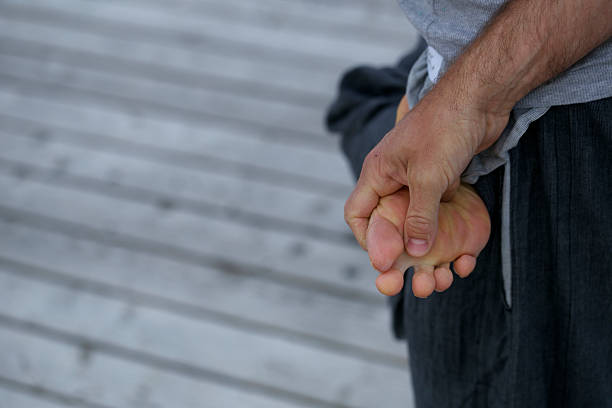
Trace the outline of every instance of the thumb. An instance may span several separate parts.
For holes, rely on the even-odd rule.
[[[436,237],[439,206],[442,193],[434,188],[430,185],[425,187],[415,186],[414,188],[410,185],[410,202],[405,221],[404,228],[404,239],[406,252],[413,257],[421,257],[428,253]]]

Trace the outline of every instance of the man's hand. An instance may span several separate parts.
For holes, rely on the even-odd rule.
[[[612,2],[608,0],[509,0],[479,36],[453,64],[430,92],[382,140],[366,158],[358,184],[345,205],[345,218],[361,246],[366,249],[366,233],[370,216],[380,198],[393,193],[405,186],[409,188],[411,200],[404,226],[405,249],[411,256],[422,256],[429,250],[435,238],[439,204],[444,195],[450,196],[459,183],[459,176],[474,155],[494,143],[506,125],[511,110],[516,103],[531,90],[562,72],[612,35]],[[374,265],[380,272],[386,271],[392,265]]]
[[[409,188],[411,198],[404,226],[405,249],[411,256],[418,257],[427,253],[435,239],[440,201],[444,197],[449,198],[459,185],[459,178],[474,154],[490,145],[500,134],[508,119],[507,115],[492,116],[468,100],[462,101],[460,94],[450,95],[434,89],[388,133],[366,158],[359,180],[345,207],[345,218],[362,247],[366,248],[365,238],[370,216],[380,198],[392,194],[405,186]],[[380,272],[391,268],[390,264],[374,265]]]
[[[404,287],[404,273],[409,267],[414,266],[414,274],[412,278],[412,286],[413,294],[418,297],[427,297],[435,290],[440,292],[449,288],[453,280],[453,275],[450,269],[450,262],[454,262],[454,270],[459,277],[467,277],[476,266],[476,259],[488,242],[490,231],[490,220],[486,207],[476,192],[469,185],[461,184],[451,201],[440,203],[437,235],[434,245],[426,256],[416,258],[408,256],[404,251],[403,234],[405,216],[410,203],[410,192],[405,188],[382,198],[371,216],[366,239],[371,263],[377,265],[393,262],[392,268],[380,274],[376,280],[376,285],[380,292],[386,295],[394,295]]]

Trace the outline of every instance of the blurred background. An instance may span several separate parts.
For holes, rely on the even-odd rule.
[[[324,111],[333,99],[340,74],[355,64],[392,65],[415,41],[415,34],[393,0],[0,0],[0,407],[266,407],[410,407],[412,398],[405,345],[392,339],[388,306],[374,288],[375,273],[344,224],[342,211],[353,182],[336,140],[323,129]]]

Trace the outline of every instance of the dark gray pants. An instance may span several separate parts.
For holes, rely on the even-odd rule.
[[[492,236],[471,276],[463,280],[457,278],[449,290],[424,300],[413,297],[409,286],[392,301],[395,333],[407,340],[417,407],[612,407],[612,98],[588,103],[555,107],[531,126],[511,155],[511,230],[513,273],[512,309],[504,303],[500,247],[500,217],[503,168],[481,178],[475,187],[486,204],[492,220]],[[343,127],[339,107],[343,107],[343,91],[332,107],[327,121],[331,129],[342,133],[344,149],[355,171],[359,170],[364,156],[393,125],[394,110],[399,99],[394,92],[386,93],[377,88],[372,94],[362,92],[363,101],[381,100],[374,113],[352,99],[353,110],[347,108],[344,99],[344,112],[358,112],[362,119],[359,125]],[[355,70],[347,78],[363,83],[358,76],[368,74],[370,83],[376,81],[372,76],[389,74]],[[405,72],[405,67],[397,66],[394,74]],[[349,89],[350,81],[345,77],[345,89]],[[405,84],[398,80],[398,87],[402,90]]]

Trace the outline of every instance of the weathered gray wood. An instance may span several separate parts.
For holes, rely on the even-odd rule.
[[[46,168],[50,173],[59,170],[94,179],[102,183],[112,183],[117,186],[124,186],[154,199],[165,200],[170,205],[190,209],[197,213],[206,212],[210,216],[237,221],[261,228],[280,229],[314,237],[352,244],[350,232],[343,219],[343,205],[341,200],[327,198],[318,194],[277,187],[267,184],[217,175],[175,166],[160,164],[119,154],[97,151],[93,148],[84,148],[63,144],[60,132],[46,133],[42,140],[38,132],[22,132],[12,129],[6,130],[0,115],[0,138],[2,142],[1,158]]]
[[[117,407],[205,407],[209,408],[224,407],[293,408],[303,406],[286,401],[281,401],[268,396],[245,392],[236,387],[209,382],[130,361],[92,349],[90,343],[73,344],[42,338],[35,334],[0,326],[0,349],[12,351],[0,353],[0,376],[7,377],[39,390],[62,394],[69,400],[76,402],[84,401],[112,408]],[[11,405],[6,405],[7,408],[18,408]],[[30,298],[31,294],[27,294],[25,298]],[[25,405],[32,408],[37,405]]]
[[[60,408],[65,407],[64,402],[68,401],[49,400],[41,399],[45,397],[34,395],[34,391],[29,392],[5,387],[0,381],[0,401],[3,406],[13,408]]]
[[[101,94],[123,97],[154,107],[159,110],[177,111],[244,123],[246,125],[272,127],[289,132],[301,131],[310,133],[315,137],[324,138],[321,113],[318,109],[291,106],[283,103],[238,97],[225,93],[161,83],[138,77],[121,77],[103,72],[71,66],[59,61],[49,60],[41,64],[41,60],[1,55],[0,60],[1,72],[30,80],[38,80],[43,77],[46,83],[64,85]]]
[[[398,13],[399,7],[395,2],[385,0],[367,1],[367,7],[353,3],[341,4],[337,1],[323,3],[292,1],[290,8],[285,0],[265,0],[256,2],[245,0],[226,0],[222,2],[211,0],[181,1],[166,0],[149,0],[138,4],[168,8],[179,9],[183,12],[190,12],[197,16],[201,14],[233,22],[238,21],[242,24],[284,28],[306,33],[315,36],[334,36],[352,39],[366,44],[391,41],[396,42],[401,38],[399,45],[406,46],[405,40],[414,32],[401,13]]]
[[[314,111],[295,118],[278,116],[285,112],[285,107],[260,106],[256,108],[257,103],[243,103],[230,97],[220,99],[218,105],[211,93],[199,90],[188,91],[187,88],[158,84],[153,81],[135,78],[123,78],[99,72],[94,72],[56,63],[41,64],[40,61],[11,56],[4,55],[0,57],[0,79],[9,86],[18,86],[30,93],[90,102],[101,105],[119,106],[123,109],[133,109],[137,112],[146,111],[164,119],[185,120],[203,124],[218,123],[246,130],[255,128],[258,135],[272,141],[292,143],[326,149],[335,144],[334,140],[324,135],[321,123]],[[186,99],[181,98],[183,91]],[[255,111],[247,114],[251,108]]]
[[[25,279],[14,274],[0,274],[0,294],[8,308],[4,314],[11,318],[23,320],[97,341],[103,341],[120,347],[213,372],[263,387],[272,387],[301,396],[353,407],[396,406],[406,403],[410,395],[405,371],[366,363],[334,354],[297,345],[290,342],[174,315],[164,312],[88,294],[76,290]]]
[[[259,27],[253,26],[245,27],[238,23],[233,23],[230,30],[227,23],[214,17],[208,17],[204,14],[195,16],[190,13],[182,13],[178,10],[171,9],[161,10],[154,8],[122,3],[104,2],[78,2],[70,0],[31,0],[27,4],[41,10],[49,10],[59,12],[74,18],[92,18],[99,21],[110,21],[134,27],[154,28],[157,33],[162,33],[178,42],[187,38],[192,46],[196,43],[205,43],[210,47],[210,39],[218,38],[231,43],[235,48],[242,47],[257,50],[269,49],[285,55],[287,59],[296,58],[307,60],[316,56],[319,62],[312,67],[327,65],[341,68],[344,64],[368,61],[386,61],[397,58],[397,53],[402,51],[403,39],[398,37],[396,44],[392,44],[392,40],[369,49],[367,56],[363,54],[362,44],[353,40],[347,40],[330,36],[323,38],[314,36],[310,33],[305,34],[291,30],[279,30],[274,27]],[[4,4],[21,5],[24,3],[17,0],[3,0]]]
[[[366,304],[342,299],[311,290],[292,287],[241,275],[230,275],[210,267],[187,265],[157,255],[137,252],[92,241],[28,226],[0,221],[0,264],[17,270],[20,275],[57,281],[69,285],[91,289],[104,295],[122,299],[130,298],[142,304],[246,329],[284,338],[313,347],[326,349],[360,359],[396,366],[405,364],[405,344],[391,339],[389,314],[382,298],[380,304]],[[12,266],[15,262],[24,264],[23,269]]]
[[[241,61],[249,58],[282,66],[287,69],[299,68],[329,74],[335,73],[345,69],[346,65],[352,63],[341,58],[322,57],[318,58],[312,54],[308,55],[298,51],[273,49],[268,47],[255,47],[251,44],[229,40],[215,36],[211,37],[192,36],[188,31],[164,30],[154,26],[128,25],[108,19],[93,18],[66,10],[59,10],[51,8],[41,8],[25,7],[18,5],[0,5],[2,14],[12,18],[24,19],[42,24],[51,24],[57,26],[67,26],[75,30],[94,30],[98,33],[120,38],[128,38],[133,40],[150,44],[162,44],[172,48],[187,49],[199,53],[209,53],[226,58]]]
[[[0,194],[0,204],[79,224],[163,246],[174,253],[186,253],[180,256],[203,257],[220,262],[238,262],[244,274],[252,269],[258,273],[265,273],[278,279],[288,280],[292,282],[319,283],[353,291],[366,299],[376,297],[373,282],[375,274],[368,262],[366,253],[356,247],[313,239],[283,232],[271,231],[211,218],[207,218],[177,209],[169,210],[154,202],[135,200],[120,193],[122,198],[113,197],[112,185],[103,191],[101,186],[95,186],[84,191],[85,185],[62,181],[62,175],[48,177],[29,168],[26,180],[22,178],[24,173],[19,171],[9,176],[0,174],[0,191],[11,191],[11,194]],[[49,178],[51,183],[37,180]]]
[[[158,56],[152,56],[154,61],[146,62],[135,60],[130,52],[120,53],[116,44],[111,45],[114,52],[100,53],[95,45],[91,46],[80,39],[74,41],[74,33],[69,37],[68,46],[64,46],[54,37],[48,44],[29,30],[27,35],[35,40],[25,40],[23,35],[4,35],[1,45],[1,53],[38,59],[59,59],[68,64],[119,75],[130,75],[147,78],[153,81],[184,86],[190,88],[197,88],[229,94],[235,97],[243,96],[246,100],[269,101],[310,109],[320,110],[329,103],[332,98],[331,92],[336,89],[330,86],[325,93],[316,92],[311,89],[297,90],[282,86],[272,81],[266,82],[252,76],[248,79],[227,78],[221,65],[217,67],[217,72],[210,74],[193,65],[186,69],[160,63]],[[22,28],[23,24],[8,19],[8,24]],[[35,26],[34,30],[39,32],[39,26]],[[303,82],[301,79],[293,82]]]
[[[7,39],[19,39],[46,45],[60,46],[71,51],[84,51],[104,56],[117,56],[129,61],[134,61],[148,64],[153,67],[169,67],[180,73],[191,75],[212,75],[237,81],[236,86],[246,83],[259,83],[269,86],[285,88],[290,91],[325,96],[331,99],[332,94],[336,87],[339,71],[327,72],[312,71],[304,67],[293,67],[289,69],[272,61],[247,58],[238,58],[210,53],[195,52],[189,48],[182,49],[158,43],[147,43],[134,39],[112,36],[105,32],[100,33],[85,27],[78,29],[62,24],[53,25],[53,20],[31,21],[22,16],[5,13],[5,15],[0,14],[0,21],[3,27],[3,37]]]
[[[341,207],[353,184],[334,140],[321,127],[324,109],[334,95],[339,73],[358,61],[374,64],[394,62],[415,38],[394,1],[380,0],[137,0],[94,2],[71,0],[0,0],[0,192],[0,351],[0,388],[0,407],[9,393],[11,405],[50,408],[56,403],[90,408],[147,407],[313,407],[412,406],[403,344],[391,340],[388,309],[373,285],[374,274],[363,251],[348,243]]]
[[[42,134],[94,149],[121,153],[213,173],[242,178],[248,180],[296,190],[317,192],[330,198],[343,201],[351,191],[352,186],[347,167],[337,148],[327,151],[315,150],[257,139],[246,134],[237,136],[235,131],[223,127],[211,125],[204,127],[178,121],[161,120],[153,115],[142,115],[135,112],[91,106],[73,101],[59,101],[21,95],[17,86],[13,89],[6,86],[0,88],[0,119],[5,129],[15,129]]]
[[[338,18],[345,19],[351,21],[358,21],[365,24],[370,19],[378,24],[385,25],[388,21],[378,20],[385,17],[394,18],[398,18],[398,7],[396,2],[384,0],[338,0],[330,1],[326,0],[262,0],[262,2],[278,8],[287,7],[288,1],[290,2],[294,9],[303,12],[310,10],[310,12],[316,15],[321,15],[326,14],[330,15],[330,22],[334,21],[331,16],[338,16]],[[170,4],[177,4],[177,0],[166,0]],[[185,0],[186,3],[196,2],[199,0]]]
[[[242,119],[230,119],[211,115],[193,110],[182,109],[171,106],[165,106],[155,101],[147,101],[135,99],[128,96],[120,96],[78,88],[55,82],[48,82],[43,80],[23,78],[13,74],[0,73],[0,87],[16,90],[21,94],[33,97],[47,97],[64,102],[80,103],[94,107],[108,107],[124,111],[130,111],[137,115],[145,114],[158,117],[161,121],[186,122],[193,126],[205,124],[218,125],[230,129],[238,130],[238,134],[244,134],[244,130],[251,129],[255,138],[276,143],[284,143],[320,151],[335,150],[336,141],[330,138],[322,137],[307,130],[295,129],[284,129],[276,126],[261,125]]]

